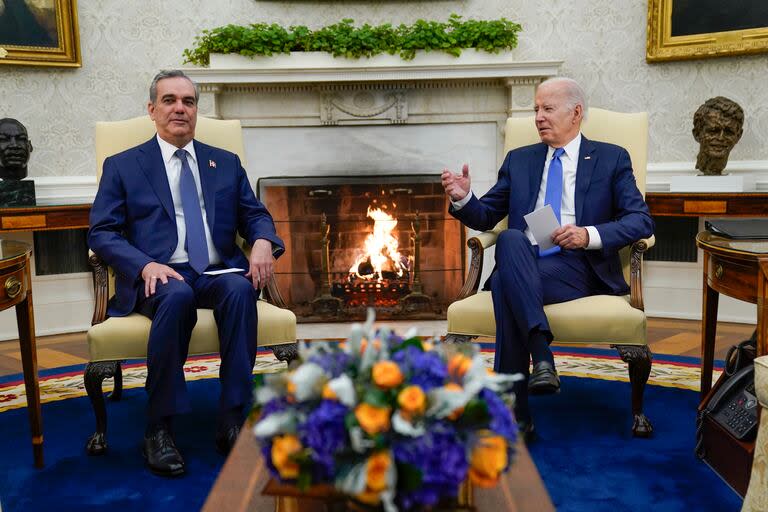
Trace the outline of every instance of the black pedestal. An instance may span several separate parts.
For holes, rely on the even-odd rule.
[[[13,207],[36,206],[35,189],[33,180],[23,180],[19,181],[9,180],[0,180],[0,207]]]

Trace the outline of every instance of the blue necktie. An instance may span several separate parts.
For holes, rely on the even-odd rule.
[[[186,246],[190,266],[200,275],[208,266],[209,258],[203,220],[197,187],[187,159],[187,151],[179,148],[174,155],[180,159],[182,166],[180,180],[181,199],[186,228]]]
[[[544,204],[550,204],[559,223],[561,223],[561,208],[562,198],[563,176],[562,162],[560,158],[565,152],[563,148],[556,148],[549,167],[546,186]],[[555,246],[540,252],[539,256],[544,257],[559,252],[561,247]]]

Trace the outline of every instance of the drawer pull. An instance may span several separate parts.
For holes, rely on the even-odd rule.
[[[6,280],[4,287],[7,295],[11,299],[12,299],[18,296],[22,289],[22,284],[20,280],[14,276],[13,276]]]
[[[718,264],[715,269],[715,276],[717,279],[721,279],[724,273],[724,270],[722,266]]]

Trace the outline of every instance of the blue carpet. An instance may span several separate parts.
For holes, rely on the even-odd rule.
[[[655,437],[648,440],[630,438],[629,383],[565,377],[561,394],[531,399],[539,439],[530,446],[531,454],[559,512],[679,511],[700,510],[738,511],[742,500],[693,455],[695,414],[698,394],[692,391],[651,386],[646,389],[646,410],[655,427]],[[172,480],[156,477],[144,469],[139,447],[144,423],[145,393],[140,389],[127,390],[120,403],[108,403],[110,450],[104,457],[88,457],[83,450],[86,437],[93,431],[94,423],[90,403],[83,397],[43,405],[46,467],[40,471],[33,468],[26,409],[17,409],[0,414],[0,502],[3,512],[114,510],[143,512],[200,509],[224,460],[213,449],[214,419],[219,384],[213,379],[189,382],[195,412],[179,419],[176,425],[177,441],[188,463],[188,475]]]

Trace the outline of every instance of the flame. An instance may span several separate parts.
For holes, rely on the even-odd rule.
[[[402,277],[406,267],[403,263],[403,259],[398,250],[398,239],[392,234],[397,224],[397,220],[379,208],[372,209],[369,205],[367,215],[374,220],[373,232],[368,235],[364,242],[364,251],[356,260],[349,270],[351,277],[355,276],[362,279],[371,280],[378,280],[382,278],[382,271],[388,271],[395,273],[398,277]],[[372,268],[372,272],[359,273],[361,264],[368,269]]]

